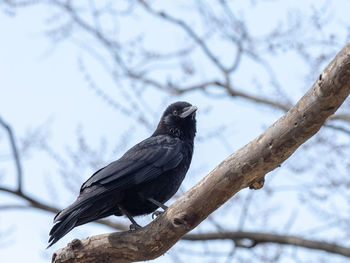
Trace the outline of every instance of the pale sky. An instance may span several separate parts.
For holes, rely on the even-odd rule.
[[[0,116],[12,126],[19,140],[24,139],[27,133],[47,122],[50,126],[49,132],[43,136],[49,136],[50,145],[61,154],[66,154],[69,147],[75,148],[77,128],[81,128],[90,144],[99,147],[102,136],[107,139],[106,156],[101,157],[105,162],[113,161],[128,148],[148,136],[151,132],[126,116],[119,113],[102,101],[87,85],[79,69],[78,60],[82,53],[73,43],[65,42],[56,46],[43,35],[44,28],[41,8],[23,12],[13,17],[0,12],[0,30],[1,38],[0,61]],[[230,133],[234,134],[229,138],[229,144],[225,145],[220,141],[214,138],[203,143],[197,142],[193,161],[188,176],[184,182],[187,190],[196,183],[230,153],[247,143],[275,121],[283,113],[261,106],[258,113],[248,102],[238,100],[233,104],[231,99],[223,99],[219,103],[211,100],[198,92],[181,97],[167,97],[167,101],[186,100],[198,106],[198,136],[203,136],[222,124],[229,117]],[[1,262],[48,262],[53,251],[67,244],[70,240],[111,231],[109,228],[90,223],[71,232],[50,249],[46,251],[48,233],[52,226],[53,214],[30,210],[11,211],[0,212],[0,254]],[[32,151],[23,157],[25,191],[36,198],[44,197],[46,201],[61,207],[69,205],[75,198],[76,194],[66,190],[58,174],[59,167],[42,152]],[[287,64],[278,58],[272,63],[285,65],[285,71],[281,71],[281,82],[288,81],[288,92],[295,101],[301,96],[304,88],[299,85],[306,82],[301,77],[305,66],[296,58],[289,56]],[[8,150],[6,134],[0,131],[0,178],[2,184],[15,186],[13,163],[7,158]],[[162,110],[157,93],[150,93],[148,104],[153,106],[154,114],[148,116],[150,122],[155,126]],[[112,93],[114,88],[111,79],[97,67],[90,65],[101,85]],[[290,175],[290,171],[282,167],[267,178],[267,182],[278,183]],[[118,140],[132,124],[135,129],[118,153],[113,152],[114,146],[118,144]],[[312,222],[313,218],[307,211],[301,209],[296,225],[306,222]],[[336,15],[342,19],[349,9],[349,1],[340,1],[345,8],[334,8]],[[286,206],[292,207],[297,205],[290,196],[294,193],[289,192],[280,195]],[[18,203],[17,199],[12,198],[8,195],[0,194],[0,203]],[[82,180],[88,178],[93,170],[85,169],[79,173]],[[267,24],[274,11],[267,8],[265,14],[254,14],[265,16]],[[154,262],[173,262],[168,255],[159,258]],[[211,245],[220,249],[231,244],[216,242]],[[150,221],[150,217],[138,219],[144,224]],[[281,217],[275,217],[270,220],[277,225]],[[125,218],[119,218],[120,222],[128,223]],[[256,23],[256,30],[264,30]],[[242,79],[248,73],[241,72]],[[264,193],[255,192],[263,198]],[[306,182],[308,178],[298,178]],[[339,262],[343,262],[343,258],[339,257]],[[285,211],[281,207],[281,215]],[[336,231],[329,235],[337,235]],[[76,191],[81,185],[76,185]],[[169,253],[176,253],[172,249]]]

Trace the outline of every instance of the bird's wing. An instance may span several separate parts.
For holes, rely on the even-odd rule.
[[[120,159],[97,171],[81,186],[81,191],[94,185],[102,185],[106,189],[110,190],[121,189],[126,189],[130,187],[153,179],[160,175],[163,172],[171,169],[177,166],[183,159],[182,148],[182,144],[179,139],[163,135],[158,135],[160,136],[151,137],[134,146],[123,155]]]

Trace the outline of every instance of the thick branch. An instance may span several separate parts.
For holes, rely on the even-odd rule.
[[[247,248],[250,248],[263,243],[270,243],[295,246],[302,247],[310,249],[326,251],[330,253],[338,254],[343,256],[350,257],[350,248],[342,246],[333,243],[318,241],[310,240],[302,238],[295,236],[253,232],[247,232],[240,231],[236,232],[216,233],[191,234],[188,234],[183,237],[182,240],[195,241],[223,240],[231,240],[237,242],[247,239],[251,241],[251,245]]]
[[[316,82],[300,101],[261,135],[227,158],[220,164],[207,176],[169,207],[167,211],[147,226],[135,232],[125,232],[99,235],[84,239],[81,241],[77,240],[66,247],[57,251],[53,256],[53,262],[121,262],[140,261],[153,259],[163,254],[185,234],[194,228],[214,211],[240,190],[249,186],[255,188],[261,187],[265,174],[280,166],[298,147],[316,133],[330,116],[337,110],[350,93],[350,44],[348,44],[327,67]]]
[[[313,249],[326,251],[329,252],[350,257],[350,248],[344,247],[334,244],[326,242],[322,242],[305,239],[299,237],[264,233],[239,231],[239,232],[208,233],[194,234],[186,234],[180,239],[188,241],[200,241],[223,240],[230,240],[238,242],[245,238],[251,240],[253,246],[263,243],[275,243],[287,245],[291,245]],[[33,209],[31,208],[39,209],[43,211],[57,213],[59,209],[42,203],[23,193],[19,193],[7,188],[0,187],[0,191],[8,192],[26,200],[31,202],[29,205],[20,205],[16,204],[0,205],[0,211],[10,210],[14,210]],[[111,227],[111,228],[122,230],[127,230],[128,226],[109,221],[110,220],[99,220],[95,222]]]
[[[243,239],[249,239],[254,246],[263,243],[275,243],[296,246],[325,251],[350,257],[350,248],[340,246],[332,243],[315,241],[292,236],[262,233],[238,231],[240,232],[209,233],[193,234],[187,234],[181,238],[182,240],[195,241],[227,240],[239,241]],[[14,191],[7,188],[0,187],[0,191],[10,193],[25,200],[29,201],[29,205],[20,205],[16,204],[0,206],[0,211],[8,210],[12,210],[33,209],[31,208],[39,209],[43,211],[56,213],[60,210],[56,208],[43,203],[25,194]],[[128,226],[109,221],[110,220],[98,220],[97,223],[116,229],[123,230],[127,230]]]

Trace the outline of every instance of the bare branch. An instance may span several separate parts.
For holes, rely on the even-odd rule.
[[[28,202],[29,202],[29,206],[21,205],[12,205],[0,206],[0,210],[15,209],[35,208],[44,211],[48,212],[57,213],[61,210],[60,209],[44,203],[22,192],[8,188],[0,186],[0,192],[5,192],[13,195],[19,198]],[[103,219],[99,220],[96,221],[96,222],[106,226],[108,226],[114,229],[121,230],[125,230],[129,229],[126,225],[118,223],[113,222],[109,220]]]
[[[343,256],[350,257],[350,247],[346,247],[338,245],[333,243],[317,241],[301,238],[296,236],[272,234],[268,233],[249,232],[240,231],[236,232],[216,233],[189,234],[186,235],[181,239],[191,241],[198,241],[221,240],[226,240],[239,241],[245,239],[251,240],[251,246],[245,246],[245,248],[250,248],[254,247],[259,244],[268,243],[275,243],[279,244],[296,246],[301,247],[318,250],[326,251],[331,253],[338,254]]]
[[[31,5],[37,4],[40,1],[38,0],[25,0],[21,1],[7,0],[3,0],[4,2],[5,3],[10,6],[15,8],[22,7],[27,7]]]
[[[340,131],[348,135],[350,135],[350,130],[340,126],[329,124],[325,124],[324,126],[328,128],[329,128]],[[336,118],[336,115],[335,116]]]
[[[133,105],[132,110],[128,109],[119,103],[104,92],[94,81],[91,76],[86,69],[83,62],[81,58],[78,61],[79,68],[83,75],[90,89],[92,89],[96,94],[99,97],[111,107],[119,111],[123,114],[127,116],[131,116],[135,115],[135,116],[139,122],[143,124],[147,129],[151,129],[151,125],[149,121],[140,113],[139,114],[135,111],[141,112],[138,107],[135,103],[132,103],[132,101],[130,97],[125,96],[127,94],[123,94],[128,102]]]
[[[10,204],[6,205],[0,205],[0,211],[13,210],[31,209],[31,207],[26,205]]]
[[[131,72],[128,72],[128,76],[133,79],[135,79],[145,84],[152,86],[161,90],[164,90],[168,92],[173,93],[178,95],[183,93],[188,92],[199,90],[203,90],[208,87],[218,85],[218,81],[209,81],[201,83],[187,87],[181,88],[176,86],[171,83],[169,83],[166,85],[164,85],[156,80],[145,77],[142,75]]]
[[[132,72],[128,72],[128,76],[133,79],[135,79],[148,85],[155,87],[155,88],[176,94],[184,94],[184,93],[207,89],[209,87],[220,87],[225,89],[230,96],[235,97],[246,99],[249,101],[272,107],[286,112],[293,106],[287,103],[282,103],[276,100],[273,100],[259,96],[254,95],[234,89],[227,83],[223,83],[216,80],[208,81],[187,87],[180,87],[175,85],[171,83],[164,85],[156,80],[145,77]],[[336,114],[329,117],[328,120],[341,120],[350,124],[350,115],[346,114]],[[333,126],[329,125],[329,128],[335,129]]]
[[[263,104],[277,108],[286,112],[287,111],[291,108],[292,105],[288,105],[275,101],[269,99],[256,96],[236,90],[229,86],[221,83],[216,83],[219,85],[223,87],[227,90],[228,94],[234,97],[239,97],[244,98],[257,103]]]
[[[329,120],[330,119],[335,120],[342,120],[347,122],[350,123],[350,115],[346,114],[335,114],[337,115],[330,116]]]
[[[11,149],[12,151],[13,157],[15,164],[17,176],[17,190],[20,194],[22,191],[22,177],[23,177],[21,161],[19,155],[18,149],[17,147],[15,138],[14,133],[12,129],[9,124],[8,124],[0,117],[0,124],[6,131],[8,135]]]
[[[126,71],[127,71],[127,69],[121,57],[117,52],[117,48],[119,48],[119,44],[116,42],[107,38],[106,36],[102,34],[102,32],[90,25],[85,21],[81,18],[79,16],[71,5],[70,0],[65,3],[56,0],[52,0],[49,2],[60,8],[71,16],[72,20],[80,27],[95,38],[95,39],[99,40],[101,44],[106,47],[108,51],[110,51],[113,56],[113,57],[118,64]]]
[[[190,241],[200,241],[223,240],[231,240],[237,242],[243,239],[250,239],[254,245],[254,246],[262,243],[274,243],[298,246],[313,249],[322,250],[341,255],[350,257],[350,248],[339,246],[331,243],[314,241],[293,236],[252,232],[239,231],[237,232],[226,232],[222,230],[220,232],[214,233],[188,234],[185,235],[180,239]],[[0,205],[0,211],[11,210],[19,210],[36,208],[43,211],[57,213],[59,209],[42,203],[24,194],[13,191],[9,189],[0,187],[0,191],[4,191],[13,194],[30,202],[30,205],[20,205],[18,204]],[[126,225],[116,223],[109,220],[98,220],[97,223],[119,230],[128,230],[128,226]]]
[[[253,95],[234,89],[228,85],[220,82],[218,81],[212,81],[210,82],[206,82],[202,84],[193,86],[192,87],[180,89],[181,88],[173,88],[175,92],[179,94],[196,90],[204,89],[209,86],[218,86],[222,87],[226,89],[229,95],[233,97],[238,97],[246,99],[250,101],[262,104],[276,108],[286,112],[290,109],[292,105],[281,103],[276,100],[276,101],[269,99]],[[336,114],[331,116],[327,119],[332,120],[341,120],[350,123],[350,115],[346,114]],[[161,87],[161,84],[157,83],[159,84],[157,85]],[[329,128],[333,128],[330,125]]]
[[[262,134],[227,158],[220,164],[207,176],[169,207],[166,212],[144,228],[133,232],[125,232],[100,235],[81,240],[76,240],[66,247],[55,252],[51,262],[94,262],[98,261],[109,262],[127,262],[153,259],[160,256],[173,246],[182,236],[194,228],[241,189],[248,187],[256,189],[262,187],[265,174],[280,166],[302,144],[317,133],[328,117],[336,111],[348,96],[350,91],[350,44],[348,44],[325,69],[320,77],[299,102]]]
[[[200,37],[192,30],[190,26],[183,21],[172,16],[162,11],[157,11],[152,8],[149,4],[142,0],[138,0],[141,5],[150,13],[166,21],[174,24],[182,28],[199,46],[208,57],[221,71],[226,72],[227,70],[215,56],[210,50],[201,37]]]

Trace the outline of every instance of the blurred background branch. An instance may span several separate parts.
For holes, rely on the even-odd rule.
[[[298,100],[319,76],[319,72],[350,39],[349,1],[343,0],[336,3],[326,1],[294,2],[258,0],[246,1],[151,1],[133,0],[129,1],[91,0],[78,1],[56,0],[0,0],[0,31],[2,35],[3,48],[0,52],[2,71],[0,105],[0,137],[0,233],[6,235],[8,228],[15,227],[9,234],[13,242],[0,252],[2,259],[23,242],[22,236],[37,236],[36,242],[30,242],[27,253],[33,253],[46,262],[51,255],[43,250],[54,213],[73,201],[82,182],[97,169],[116,159],[129,147],[149,135],[158,121],[160,111],[168,104],[176,100],[186,100],[198,106],[198,133],[193,164],[185,181],[176,198],[187,190],[216,165],[223,157],[239,148],[261,132]],[[350,105],[349,98],[335,114],[331,116],[319,133],[278,170],[270,174],[263,189],[256,192],[242,191],[198,227],[191,235],[237,233],[258,233],[297,238],[328,244],[336,243],[343,248],[349,247],[350,225]],[[157,262],[197,260],[201,262],[249,262],[253,256],[255,262],[348,262],[347,258],[308,249],[275,243],[226,238],[204,242],[200,240],[196,242],[180,241],[169,254],[161,258]],[[109,218],[96,224],[77,229],[67,240],[108,231],[104,228],[125,229],[124,219]],[[146,217],[140,220],[145,226],[152,218]],[[25,212],[26,222],[19,221]]]

